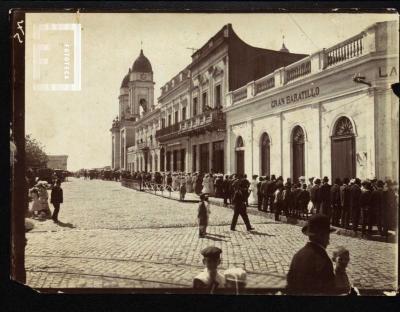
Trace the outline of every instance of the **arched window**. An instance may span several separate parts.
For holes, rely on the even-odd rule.
[[[263,133],[261,137],[260,145],[260,149],[261,169],[261,175],[264,176],[269,176],[270,174],[270,141],[269,137],[267,133]]]
[[[244,169],[245,165],[244,160],[245,162],[244,155],[244,144],[243,139],[240,135],[237,139],[236,144],[235,150],[236,158],[236,173],[240,175],[243,175],[245,170]]]
[[[296,126],[292,131],[291,141],[292,145],[292,181],[297,182],[299,177],[305,175],[305,137],[303,129],[299,126]]]
[[[334,126],[333,133],[331,140],[331,151],[332,179],[341,178],[339,179],[350,178],[354,178],[356,175],[356,163],[355,140],[355,136],[353,126],[349,118],[342,116],[336,122]]]

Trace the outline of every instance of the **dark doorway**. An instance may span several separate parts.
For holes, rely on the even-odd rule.
[[[148,152],[144,152],[144,171],[147,172],[148,170]]]
[[[292,132],[292,166],[293,170],[292,179],[293,182],[298,181],[298,178],[305,175],[305,138],[303,129],[299,126],[296,126]]]
[[[181,149],[180,152],[180,171],[184,172],[185,170],[185,160],[186,154],[185,149]]]
[[[192,172],[196,172],[197,168],[197,145],[193,145],[192,148]]]
[[[171,171],[171,151],[167,151],[166,154],[166,169],[167,171]]]
[[[261,175],[264,176],[269,176],[270,174],[270,141],[269,137],[267,133],[263,133],[260,144],[261,156],[260,154],[261,162]]]
[[[161,172],[165,171],[165,149],[163,148],[161,148],[160,153],[160,170]]]
[[[173,171],[177,171],[178,169],[177,170],[178,166],[178,150],[174,150],[173,153]]]
[[[200,145],[200,172],[203,173],[209,173],[209,143],[205,143]]]
[[[213,142],[213,161],[212,159],[213,168],[214,172],[219,173],[224,173],[224,141],[216,141],[218,142]]]
[[[332,175],[332,180],[338,178],[342,179],[347,177],[348,178],[352,178],[356,177],[356,164],[355,141],[354,130],[351,121],[346,117],[340,117],[337,121],[334,127],[334,131],[331,142],[331,153]]]
[[[241,136],[239,136],[236,142],[235,152],[236,154],[236,174],[238,174],[243,175],[244,173],[245,160],[244,157],[244,144],[243,140]]]

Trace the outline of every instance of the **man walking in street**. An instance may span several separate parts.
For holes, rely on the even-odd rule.
[[[247,214],[247,208],[246,204],[247,196],[246,190],[247,192],[247,183],[240,181],[236,181],[232,184],[235,189],[232,202],[234,206],[234,214],[232,220],[230,230],[235,231],[236,226],[239,214],[241,216],[246,226],[247,231],[255,230],[254,229],[250,223],[249,218]]]
[[[295,254],[291,262],[287,278],[287,290],[289,294],[300,295],[328,295],[335,293],[335,278],[333,264],[325,249],[329,245],[330,233],[335,230],[330,228],[329,220],[327,216],[320,214],[312,215],[307,224],[303,227],[302,232],[309,237],[309,242]]]
[[[58,216],[60,208],[60,204],[63,203],[63,191],[61,187],[61,182],[59,178],[56,182],[55,186],[52,189],[51,194],[51,198],[50,202],[53,204],[54,208],[54,210],[52,216],[52,220],[56,223],[58,223]]]

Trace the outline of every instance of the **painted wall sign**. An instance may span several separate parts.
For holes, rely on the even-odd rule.
[[[397,70],[395,66],[392,66],[389,71],[388,68],[383,67],[385,68],[380,67],[378,68],[379,70],[379,76],[380,78],[384,78],[389,76],[390,77],[394,75],[395,76],[399,75],[398,74]]]
[[[314,87],[316,88],[312,88],[286,96],[287,97],[282,97],[271,101],[271,107],[273,108],[279,106],[298,102],[311,97],[315,97],[319,95],[320,91],[319,87]]]

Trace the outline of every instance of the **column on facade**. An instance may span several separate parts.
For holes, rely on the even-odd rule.
[[[208,144],[209,156],[209,171],[210,173],[212,168],[213,170],[213,142],[209,142]]]

